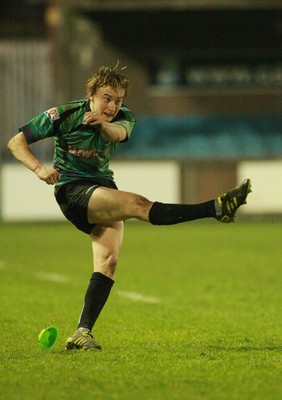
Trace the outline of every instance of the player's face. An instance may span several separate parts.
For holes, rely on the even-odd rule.
[[[110,86],[104,86],[97,89],[96,93],[90,96],[90,106],[92,111],[98,113],[104,121],[108,122],[112,121],[115,116],[116,116],[122,105],[122,103],[125,93],[124,89],[115,89]]]

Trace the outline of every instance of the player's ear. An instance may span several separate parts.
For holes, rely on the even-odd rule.
[[[96,90],[93,89],[92,91],[89,90],[87,94],[87,96],[90,100],[94,101],[95,93],[96,95]]]

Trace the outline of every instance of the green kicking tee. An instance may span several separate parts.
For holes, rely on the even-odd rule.
[[[106,140],[103,134],[95,127],[89,127],[82,124],[83,119],[85,112],[90,111],[89,101],[86,97],[85,99],[80,100],[61,105],[44,112],[33,119],[19,129],[23,133],[28,144],[31,144],[48,137],[54,137],[54,143],[55,149],[53,161],[54,167],[61,175],[56,185],[60,185],[64,183],[80,179],[93,179],[100,178],[113,180],[113,172],[109,168],[109,163],[112,155],[116,149],[117,144]],[[128,140],[136,121],[134,114],[127,107],[122,106],[115,118],[110,122],[121,125],[126,129],[127,137],[124,141]]]

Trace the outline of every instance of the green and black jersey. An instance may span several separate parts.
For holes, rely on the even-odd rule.
[[[106,140],[101,132],[96,127],[88,127],[82,124],[83,119],[85,112],[90,111],[89,104],[89,100],[87,98],[73,102],[53,108],[41,114],[34,118],[20,129],[26,138],[28,145],[48,137],[54,137],[55,150],[53,159],[54,167],[61,175],[57,185],[79,179],[92,179],[94,178],[113,179],[113,173],[109,168],[109,162],[114,151],[116,150],[117,144]],[[122,106],[116,117],[110,122],[121,125],[126,129],[127,135],[127,141],[130,136],[136,121],[134,114],[127,107]]]

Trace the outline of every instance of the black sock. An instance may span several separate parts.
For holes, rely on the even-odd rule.
[[[107,300],[114,282],[112,279],[103,274],[98,272],[94,272],[91,277],[90,282],[85,295],[85,301],[84,306],[82,310],[78,324],[78,328],[83,327],[87,328],[91,331],[95,323]]]
[[[216,216],[214,200],[212,200],[207,202],[199,204],[192,205],[188,204],[168,204],[164,203],[154,202],[150,210],[149,215],[149,221],[154,225],[171,225],[198,219]]]

